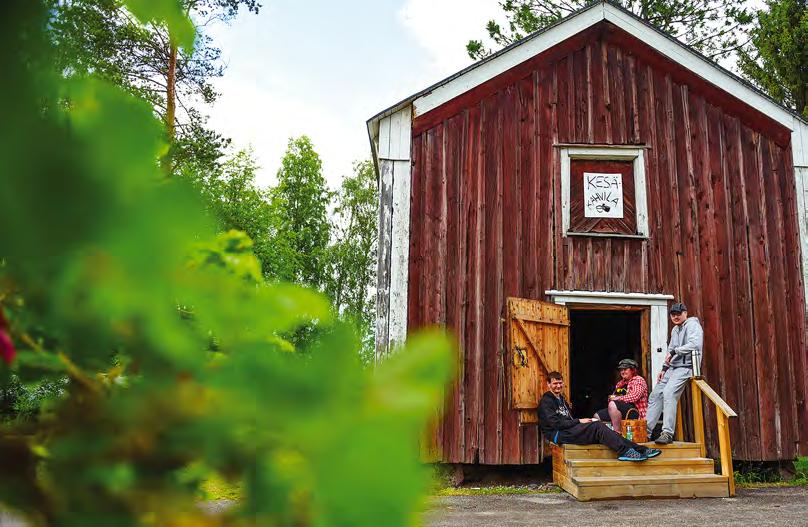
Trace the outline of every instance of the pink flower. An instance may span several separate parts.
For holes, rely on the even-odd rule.
[[[5,362],[9,365],[12,363],[16,356],[16,350],[10,337],[5,327],[0,327],[0,355]]]

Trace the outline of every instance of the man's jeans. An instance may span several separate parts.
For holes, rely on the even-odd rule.
[[[662,379],[654,388],[649,397],[649,403],[646,416],[649,438],[664,409],[663,431],[673,434],[676,423],[678,401],[693,374],[692,368],[669,368],[665,373]]]

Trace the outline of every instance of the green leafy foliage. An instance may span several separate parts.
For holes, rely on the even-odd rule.
[[[330,197],[322,171],[322,163],[309,138],[302,136],[290,140],[278,173],[278,184],[272,190],[269,198],[271,203],[273,257],[267,261],[266,273],[272,278],[304,284],[321,290],[326,282],[326,255],[330,237],[330,223],[328,217],[328,208]]]
[[[206,209],[222,231],[237,230],[246,232],[253,241],[253,251],[260,261],[263,274],[269,281],[286,280],[308,283],[327,295],[332,302],[337,316],[355,327],[362,343],[361,356],[368,365],[373,357],[373,298],[376,269],[375,257],[377,232],[378,192],[374,169],[370,161],[355,163],[353,175],[344,178],[338,191],[332,192],[325,185],[318,157],[309,138],[292,139],[284,158],[285,163],[278,184],[266,190],[259,187],[255,180],[258,167],[250,151],[241,151],[212,169],[185,170],[182,175],[199,190],[204,199]],[[296,341],[302,344],[312,328],[299,332]]]
[[[751,31],[751,43],[740,52],[738,65],[744,75],[767,92],[772,98],[808,118],[808,5],[805,0],[770,0],[766,2],[766,9],[757,11],[755,23]]]
[[[240,151],[219,165],[204,167],[186,168],[182,176],[193,183],[203,197],[206,209],[216,223],[220,231],[236,230],[245,232],[253,244],[252,250],[258,258],[262,269],[268,269],[274,250],[270,237],[271,233],[270,227],[274,223],[267,191],[257,186],[255,178],[258,167],[250,151]]]
[[[30,0],[10,0],[0,21],[0,66],[6,77],[0,85],[0,156],[4,159],[0,211],[0,307],[4,315],[1,331],[10,334],[19,356],[12,366],[19,378],[66,379],[47,413],[34,421],[7,423],[0,428],[0,501],[26,515],[33,524],[66,526],[189,525],[409,525],[428,485],[429,471],[418,462],[417,438],[438,401],[455,364],[446,338],[436,334],[412,338],[407,347],[371,372],[360,365],[355,331],[333,319],[333,310],[321,294],[289,284],[264,282],[247,236],[231,231],[217,236],[199,196],[185,178],[166,179],[157,161],[166,148],[164,129],[148,103],[107,82],[86,75],[65,77],[51,59],[46,6]],[[202,475],[212,472],[243,485],[243,501],[225,516],[207,516],[196,507]],[[315,321],[324,329],[303,354],[281,337]],[[304,142],[295,151],[315,176],[319,164]],[[320,243],[325,236],[318,222],[298,224]],[[303,209],[317,216],[325,205],[320,196]],[[286,189],[276,198],[291,206],[298,195]],[[156,17],[165,10],[145,11],[154,1],[143,4],[143,15]],[[286,181],[307,176],[288,169]],[[310,266],[304,281],[316,282]],[[304,256],[302,244],[289,244]]]
[[[162,0],[124,0],[124,3],[130,12],[144,24],[164,23],[171,38],[175,39],[178,44],[188,49],[192,48],[194,39],[195,29],[187,15],[181,0],[166,1]]]
[[[118,86],[148,102],[163,120],[172,119],[170,171],[181,172],[189,165],[193,169],[214,167],[230,141],[206,127],[206,117],[197,106],[214,102],[217,96],[210,80],[222,75],[224,70],[220,50],[203,29],[215,21],[230,21],[241,8],[257,13],[260,6],[256,0],[179,0],[165,2],[158,0],[46,0],[50,11],[48,33],[55,46],[53,56],[61,70],[70,75],[94,75]],[[197,23],[196,27],[190,22],[189,12]],[[176,67],[171,69],[172,57],[176,62]],[[169,111],[174,104],[179,111]]]
[[[370,160],[354,164],[354,175],[343,180],[340,190],[336,195],[335,222],[333,227],[332,244],[329,250],[330,273],[325,290],[343,317],[353,321],[359,329],[362,342],[363,360],[368,363],[372,360],[374,348],[373,322],[375,317],[373,291],[376,275],[376,260],[378,209],[378,190],[374,167]]]
[[[734,53],[743,43],[744,30],[752,21],[750,10],[744,0],[613,0],[618,4],[672,36],[697,49],[712,58],[722,58]],[[569,14],[590,4],[591,0],[499,0],[507,21],[506,28],[493,19],[488,22],[486,28],[488,36],[496,45],[502,47],[517,41],[534,32],[553,24]],[[489,56],[493,50],[487,48],[481,40],[472,40],[467,43],[467,51],[470,57],[476,60]]]

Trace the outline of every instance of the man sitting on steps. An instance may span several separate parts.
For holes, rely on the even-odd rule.
[[[646,447],[628,440],[618,433],[610,429],[602,422],[589,418],[575,419],[571,416],[570,407],[562,395],[563,387],[563,377],[558,371],[548,373],[548,391],[544,394],[539,404],[538,411],[541,429],[545,436],[558,445],[567,444],[585,445],[590,444],[602,444],[619,454],[618,459],[622,461],[643,461],[661,454],[660,450]]]

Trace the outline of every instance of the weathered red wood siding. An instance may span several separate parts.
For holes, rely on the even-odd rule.
[[[706,329],[704,369],[707,379],[739,414],[731,426],[733,454],[736,459],[761,460],[788,459],[808,452],[808,408],[806,404],[806,348],[795,192],[788,131],[763,115],[670,62],[606,22],[583,33],[413,121],[409,329],[443,323],[457,335],[462,349],[462,369],[456,388],[446,396],[445,419],[434,437],[445,462],[499,464],[534,463],[540,461],[536,427],[519,427],[514,412],[509,411],[503,362],[505,298],[512,296],[542,299],[547,289],[666,293],[685,300]],[[646,165],[650,239],[561,237],[558,143],[642,144],[648,146]],[[716,432],[708,426],[708,440],[715,452]],[[714,423],[710,405],[706,422]]]

